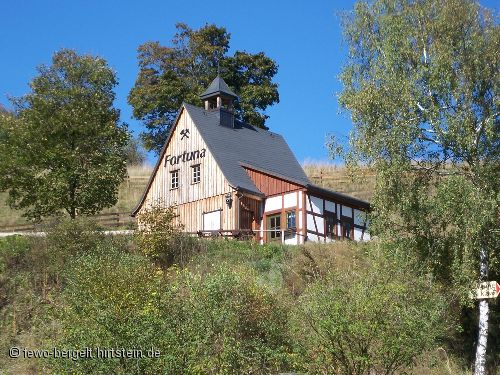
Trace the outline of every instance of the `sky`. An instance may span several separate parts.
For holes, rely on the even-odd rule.
[[[0,2],[0,103],[10,109],[8,96],[17,97],[29,92],[28,82],[37,74],[36,67],[42,64],[50,64],[52,53],[64,48],[74,49],[79,53],[98,55],[106,59],[117,74],[119,81],[115,106],[121,110],[121,120],[129,124],[129,129],[137,136],[144,128],[142,124],[132,118],[132,109],[127,102],[128,93],[133,86],[138,73],[137,47],[147,41],[157,41],[168,46],[174,34],[176,22],[183,22],[195,29],[211,22],[224,27],[231,33],[230,53],[240,49],[254,54],[261,51],[278,63],[279,68],[274,80],[279,86],[280,102],[265,112],[270,116],[266,124],[271,130],[284,136],[299,162],[329,162],[326,139],[331,134],[341,138],[347,136],[352,126],[348,113],[341,112],[337,102],[337,94],[342,90],[338,77],[346,60],[346,46],[342,39],[340,12],[353,9],[354,1],[278,0],[229,1],[225,0],[189,1],[152,0],[148,1],[68,0],[17,0]],[[480,3],[498,12],[498,1],[487,0]],[[148,162],[155,163],[154,154],[148,154]]]

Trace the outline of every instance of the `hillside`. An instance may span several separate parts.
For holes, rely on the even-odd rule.
[[[370,201],[375,183],[375,179],[373,173],[366,171],[362,179],[352,179],[345,167],[326,164],[313,164],[309,163],[304,165],[304,170],[312,182],[320,186],[351,195],[357,198]],[[119,219],[125,219],[129,212],[131,212],[139,200],[152,171],[152,166],[146,166],[140,167],[134,166],[128,167],[128,176],[119,188],[117,204],[111,208],[102,211],[103,214],[115,213],[122,213]],[[22,217],[19,211],[10,209],[6,204],[7,193],[0,193],[0,227],[22,225],[27,224],[26,220]]]
[[[368,246],[347,242],[290,247],[276,245],[258,246],[253,243],[221,240],[177,240],[173,245],[184,255],[177,259],[177,267],[167,268],[140,254],[133,238],[114,238],[80,232],[88,227],[77,224],[54,229],[47,239],[33,241],[22,237],[0,238],[0,338],[0,367],[5,374],[51,374],[123,373],[128,374],[160,373],[185,374],[275,374],[285,372],[346,374],[332,369],[342,365],[336,357],[335,348],[317,332],[325,321],[338,331],[337,340],[356,340],[357,344],[366,344],[372,365],[383,367],[387,356],[379,354],[402,344],[416,366],[412,368],[399,367],[405,374],[422,375],[467,374],[463,362],[443,349],[441,340],[435,342],[437,331],[444,332],[440,317],[444,308],[439,292],[425,280],[418,280],[411,270],[391,269],[390,284],[384,276],[388,270],[372,256]],[[32,349],[68,348],[155,348],[160,356],[146,360],[103,360],[50,358],[46,359],[10,359],[6,354],[11,347]],[[357,345],[340,349],[361,364]],[[420,354],[419,341],[428,351],[413,358],[413,350]],[[400,323],[393,325],[394,313]],[[333,300],[330,293],[339,293]],[[391,294],[383,292],[394,287]]]

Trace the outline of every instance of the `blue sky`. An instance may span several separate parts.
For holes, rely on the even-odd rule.
[[[325,141],[327,134],[346,137],[351,127],[348,114],[339,112],[336,97],[341,88],[337,77],[346,58],[346,49],[342,42],[339,12],[352,9],[354,1],[287,1],[257,0],[245,2],[220,0],[200,1],[112,1],[102,0],[72,1],[62,0],[56,1],[18,0],[3,3],[0,9],[0,102],[9,108],[7,95],[20,96],[29,91],[28,83],[36,73],[36,65],[49,64],[53,52],[63,48],[72,48],[81,53],[89,53],[103,56],[117,73],[119,80],[116,105],[121,111],[122,120],[128,123],[132,131],[137,135],[142,129],[141,123],[130,118],[132,111],[126,99],[138,73],[136,51],[138,46],[146,41],[157,40],[167,45],[175,32],[175,22],[184,22],[195,29],[209,22],[226,27],[231,34],[231,49],[255,53],[263,51],[280,65],[275,80],[279,85],[280,103],[268,109],[270,130],[283,134],[300,163],[307,160],[326,161],[328,157]],[[498,9],[498,2],[487,0],[480,4]]]

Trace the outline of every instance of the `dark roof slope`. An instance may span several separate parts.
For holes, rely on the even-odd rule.
[[[207,111],[192,105],[186,104],[184,105],[230,185],[234,187],[258,194],[262,194],[254,184],[242,166],[254,167],[263,170],[304,186],[310,183],[306,175],[282,136],[250,125],[236,120],[233,128],[219,125],[219,111]]]
[[[200,96],[201,99],[205,99],[208,97],[212,96],[217,93],[220,93],[225,94],[234,98],[237,98],[237,95],[232,91],[224,80],[218,75],[211,83],[207,89]]]
[[[312,194],[316,194],[324,197],[329,198],[341,203],[365,210],[370,210],[371,208],[370,203],[366,201],[344,194],[334,191],[312,184],[307,184],[307,189],[308,193]]]
[[[220,125],[220,114],[219,110],[211,111],[184,103],[183,107],[189,114],[229,184],[233,187],[256,195],[263,196],[262,192],[256,187],[245,170],[245,166],[306,187],[310,192],[329,197],[362,208],[369,209],[369,203],[355,198],[313,185],[311,183],[284,139],[281,135],[235,120],[234,128]],[[172,128],[141,199],[132,212],[133,216],[138,212],[145,198],[157,171],[174,129]]]

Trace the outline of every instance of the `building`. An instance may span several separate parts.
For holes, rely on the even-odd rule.
[[[178,221],[185,226],[185,231],[202,235],[219,233],[233,235],[251,232],[259,242],[280,241],[290,244],[298,244],[308,241],[330,241],[334,239],[345,238],[356,240],[366,240],[370,238],[367,231],[366,214],[370,207],[367,202],[313,185],[309,180],[282,136],[236,120],[233,111],[233,104],[238,98],[221,77],[217,76],[200,98],[205,102],[204,109],[186,103],[182,105],[139,203],[133,211],[132,216],[140,215],[141,210],[157,202],[167,205],[176,205]]]

